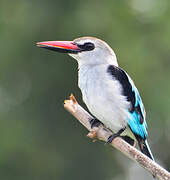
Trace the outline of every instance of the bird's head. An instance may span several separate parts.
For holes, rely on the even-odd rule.
[[[93,37],[80,37],[82,38],[78,38],[72,41],[52,41],[38,42],[37,45],[39,47],[45,48],[51,50],[59,52],[67,53],[75,59],[76,59],[79,65],[79,66],[84,65],[89,65],[108,64],[112,64],[118,66],[116,56],[114,52],[110,47],[108,44],[101,40]]]

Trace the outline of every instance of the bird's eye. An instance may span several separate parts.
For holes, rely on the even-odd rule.
[[[78,45],[78,47],[82,49],[84,51],[90,51],[94,49],[95,47],[93,43],[89,42],[86,43],[82,44],[84,45]]]

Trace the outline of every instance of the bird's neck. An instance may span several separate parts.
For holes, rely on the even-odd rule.
[[[79,59],[77,60],[78,64],[78,68],[80,69],[83,68],[92,67],[104,65],[113,65],[118,67],[118,64],[117,59],[115,54],[111,55],[109,55],[103,56],[105,55],[99,56],[100,55],[93,57],[95,56],[91,56],[85,59],[86,58]]]
[[[90,71],[92,67],[88,65],[81,65],[83,66],[79,66],[78,71],[78,80],[80,84],[80,81],[84,80],[86,77],[88,73],[88,71]]]
[[[83,69],[84,70],[88,69],[95,68],[105,65],[105,66],[109,65],[107,66],[112,65],[113,65],[117,67],[119,66],[117,62],[118,61],[111,61],[107,63],[96,63],[98,64],[93,63],[95,64],[91,63],[92,64],[82,63],[78,62],[78,70]]]
[[[101,67],[106,67],[110,65],[114,65],[114,66],[118,67],[118,65],[117,60],[115,61],[110,61],[110,63],[104,63],[96,64],[92,64],[82,63],[78,62],[78,72],[79,78],[81,76],[82,77],[86,75],[87,73],[88,72],[92,70],[93,69],[101,69],[99,70],[104,69]]]

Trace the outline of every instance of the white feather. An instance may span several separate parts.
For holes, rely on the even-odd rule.
[[[111,129],[115,133],[121,129],[127,126],[127,120],[129,115],[127,111],[130,105],[125,96],[122,95],[122,88],[118,80],[114,79],[107,71],[108,66],[111,65],[118,66],[117,60],[116,56],[114,52],[110,47],[110,46],[103,41],[99,39],[90,37],[77,38],[73,43],[81,45],[85,43],[90,42],[94,44],[95,48],[91,51],[83,51],[79,53],[75,54],[68,54],[77,60],[79,68],[79,78],[78,83],[80,88],[82,92],[83,100],[91,113],[107,127]]]
[[[129,104],[127,100],[126,101],[126,97],[121,94],[122,90],[119,81],[115,80],[107,73],[107,69],[108,65],[102,65],[95,65],[91,66],[87,65],[82,66],[79,70],[79,86],[82,92],[83,100],[92,114],[114,132],[118,131],[122,128],[127,126],[127,120],[128,114],[127,110],[129,106]]]

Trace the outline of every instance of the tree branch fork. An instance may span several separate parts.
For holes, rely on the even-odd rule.
[[[137,163],[149,172],[156,178],[160,180],[170,180],[170,173],[162,167],[142,153],[119,137],[116,137],[111,143],[110,145],[114,147],[118,150],[120,151],[126,156]],[[101,140],[107,142],[108,137],[113,133],[103,125],[102,124],[98,127],[95,127],[91,129],[90,120],[94,118],[93,117],[79,105],[74,96],[71,93],[69,100],[65,100],[64,102],[64,106],[66,110],[70,112],[81,124],[89,130],[89,133],[86,135],[90,138],[94,140],[92,141]]]

